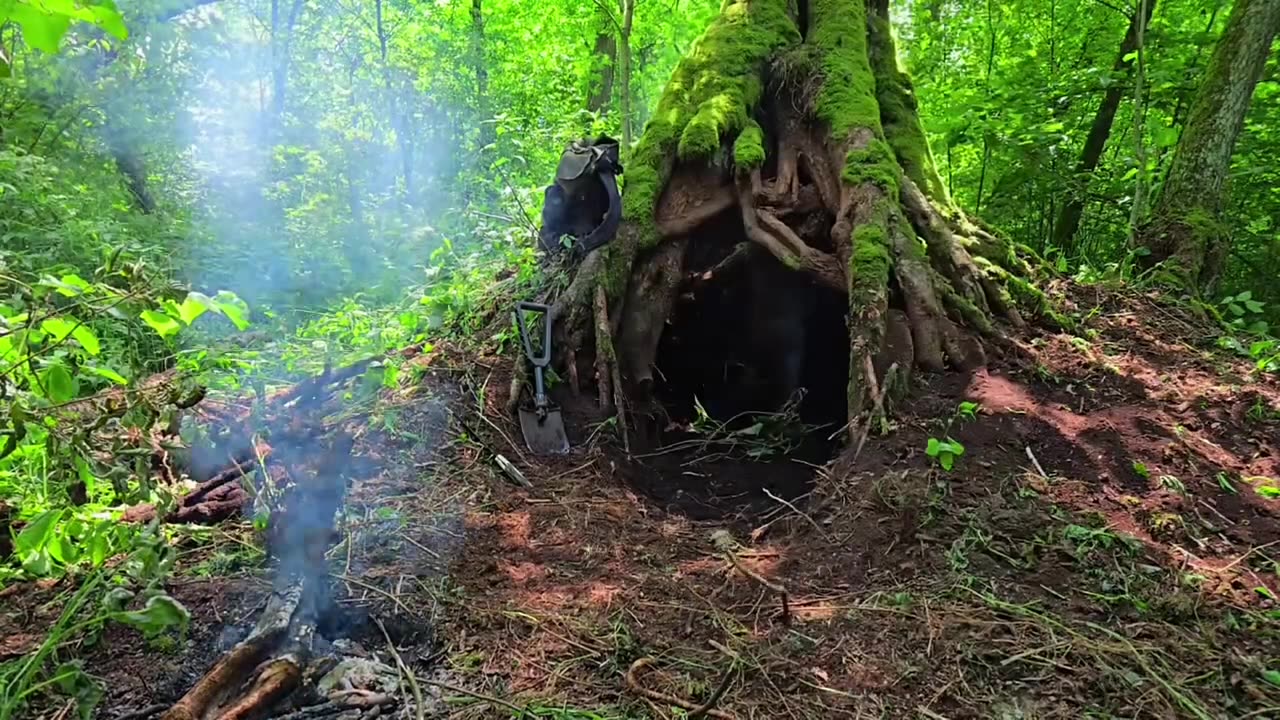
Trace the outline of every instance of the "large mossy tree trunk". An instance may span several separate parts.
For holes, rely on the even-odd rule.
[[[999,321],[1021,325],[1017,305],[1042,310],[1045,297],[1026,280],[1029,269],[1015,249],[978,226],[952,202],[936,170],[918,115],[911,82],[898,65],[885,0],[724,0],[721,13],[677,67],[637,145],[626,159],[623,224],[615,241],[586,257],[556,306],[562,359],[590,368],[592,354],[619,369],[628,395],[645,395],[652,386],[657,346],[690,269],[684,267],[690,243],[713,241],[697,232],[711,218],[739,212],[744,233],[739,249],[753,244],[768,251],[785,265],[847,295],[850,360],[848,412],[855,419],[877,398],[876,355],[892,344],[901,368],[973,367],[985,361],[979,337],[1000,338]],[[608,307],[608,322],[598,322],[603,305]]]
[[[1188,284],[1203,289],[1211,288],[1220,273],[1229,249],[1229,239],[1220,218],[1226,197],[1226,181],[1235,145],[1257,84],[1262,76],[1273,40],[1280,29],[1280,0],[1237,0],[1225,30],[1217,44],[1171,162],[1169,172],[1147,222],[1138,232],[1138,242],[1152,252],[1148,257],[1152,264],[1168,261]]]

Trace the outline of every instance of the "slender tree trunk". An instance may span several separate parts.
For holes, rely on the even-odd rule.
[[[413,155],[413,143],[407,115],[401,110],[396,85],[393,79],[393,73],[389,62],[388,35],[384,20],[384,0],[375,0],[375,26],[379,47],[382,77],[393,131],[399,151],[406,196],[410,197],[414,196]]]
[[[589,85],[586,102],[586,109],[593,113],[606,113],[612,98],[618,50],[615,31],[611,14],[602,6],[596,6],[596,22],[601,26],[598,32],[592,54],[595,72],[589,76]]]
[[[1237,0],[1221,38],[1218,42],[1174,154],[1168,176],[1152,211],[1150,221],[1138,232],[1137,243],[1150,250],[1149,262],[1171,261],[1188,285],[1210,290],[1229,251],[1229,238],[1221,224],[1221,212],[1225,202],[1227,177],[1236,140],[1240,132],[1256,86],[1263,72],[1273,39],[1280,29],[1280,3],[1275,0]]]
[[[1080,224],[1087,195],[1089,180],[1100,161],[1111,132],[1116,114],[1124,93],[1124,82],[1114,82],[1106,91],[1095,115],[1075,169],[1073,183],[1078,187],[1069,197],[1059,213],[1052,240],[1054,245],[1065,251],[1069,249]],[[1150,22],[1157,0],[1150,0],[1146,4],[1145,21],[1137,11],[1132,16],[1112,69],[1113,80],[1128,76],[1134,64],[1132,56],[1138,46],[1139,22]]]
[[[271,0],[271,57],[272,93],[270,115],[266,127],[268,134],[267,142],[273,142],[277,140],[282,127],[285,110],[292,37],[295,26],[301,12],[304,0],[294,0],[285,19],[281,17],[281,0]]]
[[[624,148],[631,148],[633,136],[632,88],[631,90],[632,74],[631,37],[634,19],[635,0],[620,0],[622,15],[622,21],[619,36],[619,45],[618,52],[620,61],[621,87],[622,140]]]
[[[137,209],[145,214],[153,214],[156,209],[156,203],[149,189],[147,172],[141,149],[138,145],[127,133],[108,117],[105,121],[101,129],[105,143],[118,169],[124,177],[126,185]]]
[[[476,92],[476,108],[480,125],[480,148],[486,148],[494,143],[496,136],[496,129],[493,124],[488,85],[488,73],[485,52],[485,32],[482,0],[472,0],[471,9],[472,26],[471,31],[471,50]]]

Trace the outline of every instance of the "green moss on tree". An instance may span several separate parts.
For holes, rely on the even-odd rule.
[[[873,220],[858,226],[853,233],[849,272],[850,307],[855,317],[880,303],[887,289],[892,264],[887,225],[889,212],[887,207],[878,207]]]
[[[748,125],[750,109],[759,101],[762,91],[761,74],[766,62],[778,49],[800,42],[799,32],[788,13],[788,0],[727,0],[719,16],[679,63],[662,95],[653,116],[628,159],[623,216],[637,231],[637,250],[651,247],[659,241],[654,215],[659,196],[672,171],[673,157],[688,159],[708,157],[718,151],[724,138]],[[611,268],[623,277],[606,279],[611,286],[625,285],[628,267]]]
[[[846,162],[842,177],[847,184],[854,185],[869,182],[876,184],[890,197],[899,197],[899,169],[891,149],[883,140],[874,139],[864,148],[851,149],[846,156]]]
[[[844,0],[810,0],[812,32],[807,40],[820,51],[823,82],[815,102],[815,114],[829,125],[833,137],[841,141],[860,128],[870,128],[881,137],[880,111],[876,98],[875,80],[871,70],[867,48],[865,7],[863,3]]]
[[[738,136],[733,147],[734,164],[739,172],[754,170],[763,166],[766,159],[763,130],[754,120],[748,120],[742,131]]]
[[[997,334],[995,329],[986,313],[976,306],[973,302],[954,291],[946,281],[938,277],[935,281],[943,290],[946,302],[959,313],[967,326],[977,329],[981,333],[989,336]]]
[[[910,78],[899,66],[890,26],[886,18],[873,14],[870,19],[870,60],[874,73],[877,99],[884,136],[890,145],[903,172],[945,213],[950,214],[954,210],[951,198],[939,174],[926,136],[919,118],[918,108]]]

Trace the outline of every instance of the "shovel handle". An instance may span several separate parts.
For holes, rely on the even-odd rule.
[[[551,340],[553,319],[551,306],[543,304],[522,301],[517,304],[515,315],[518,327],[524,347],[526,356],[532,365],[536,368],[545,368],[550,364],[551,354]],[[543,341],[541,354],[535,354],[532,344],[530,334],[524,318],[525,311],[543,314]]]

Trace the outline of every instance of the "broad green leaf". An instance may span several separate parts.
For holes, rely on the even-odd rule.
[[[168,338],[178,333],[181,329],[181,325],[171,317],[162,313],[152,310],[146,310],[141,313],[141,319],[151,327],[163,338]]]
[[[14,547],[17,553],[24,555],[38,551],[44,548],[52,536],[57,523],[66,511],[62,509],[45,511],[29,523],[17,536]]]
[[[91,22],[117,38],[121,40],[127,39],[128,33],[123,17],[111,0],[100,0],[88,10],[94,18]]]
[[[65,276],[61,279],[46,275],[39,280],[39,285],[51,288],[60,294],[66,297],[75,297],[81,295],[90,288],[87,282],[75,275],[69,275]],[[74,280],[69,282],[67,278],[74,278]]]
[[[128,380],[111,368],[94,365],[86,365],[80,368],[87,372],[104,378],[120,385],[128,385]]]
[[[1251,300],[1245,301],[1245,306],[1248,311],[1252,313],[1261,313],[1265,307],[1263,303]]]
[[[209,297],[197,292],[190,292],[181,305],[177,306],[178,317],[183,323],[190,325],[202,315],[211,310],[215,309],[214,301]]]
[[[70,538],[60,535],[52,539],[47,546],[50,555],[59,565],[67,565],[75,562],[77,555],[76,549]]]
[[[232,292],[223,290],[219,292],[212,302],[215,309],[224,315],[240,330],[246,329],[250,324],[249,316],[250,310],[247,304]]]
[[[117,613],[116,619],[140,630],[146,635],[154,635],[168,628],[185,628],[190,618],[189,611],[178,601],[167,595],[157,595],[149,599],[142,610]]]
[[[47,53],[56,53],[60,43],[70,27],[71,18],[64,14],[48,13],[30,5],[20,2],[9,4],[7,10],[8,18],[20,25],[25,42],[32,47]]]
[[[1274,686],[1280,688],[1280,671],[1274,670],[1264,670],[1261,674],[1264,680]]]
[[[75,273],[63,275],[60,279],[60,283],[64,286],[78,289],[82,291],[87,291],[91,289],[91,284]]]
[[[90,536],[88,543],[88,550],[91,564],[95,567],[101,566],[108,556],[109,548],[108,537],[99,529]]]
[[[41,374],[41,383],[48,395],[48,399],[55,403],[66,403],[75,398],[78,392],[78,383],[65,364],[59,362],[49,366]]]
[[[1252,291],[1245,291],[1235,296],[1234,300],[1237,302],[1242,303],[1246,302],[1252,299]]]
[[[101,352],[101,346],[99,340],[92,330],[86,326],[82,325],[73,330],[73,335],[76,340],[86,352],[93,356],[98,356]]]
[[[939,461],[944,470],[949,471],[953,468],[955,458],[951,453],[945,452],[939,456]]]
[[[941,451],[941,444],[939,440],[935,438],[929,438],[926,450],[926,454],[930,457],[937,457]]]
[[[55,342],[61,342],[74,331],[77,324],[75,320],[59,317],[55,317],[44,320],[41,324],[41,329],[52,337]]]

